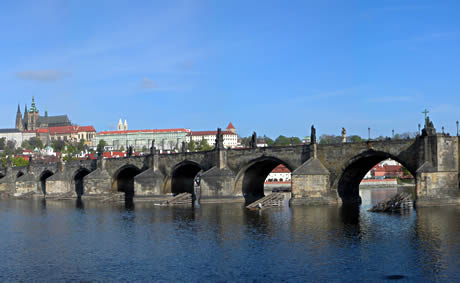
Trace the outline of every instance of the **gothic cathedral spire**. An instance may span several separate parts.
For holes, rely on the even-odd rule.
[[[23,121],[22,118],[22,114],[20,109],[20,105],[18,104],[17,114],[16,119],[16,129],[20,130],[18,131],[23,131],[24,129]]]

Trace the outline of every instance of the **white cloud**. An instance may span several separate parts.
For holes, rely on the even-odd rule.
[[[63,71],[53,70],[25,70],[27,71],[18,72],[16,73],[16,77],[20,79],[26,80],[41,81],[56,81],[70,76],[72,74],[71,73]]]
[[[157,88],[157,87],[156,83],[152,80],[148,78],[143,78],[139,85],[140,85],[140,88],[147,89],[152,89]]]
[[[380,102],[384,103],[399,102],[408,102],[413,100],[414,99],[410,96],[379,96],[377,97],[376,97],[369,99],[372,102]]]

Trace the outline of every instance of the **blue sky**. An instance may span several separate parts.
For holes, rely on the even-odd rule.
[[[115,129],[119,117],[127,118],[130,129],[186,127],[197,131],[225,127],[231,120],[242,136],[250,135],[252,131],[274,137],[280,134],[302,136],[309,134],[310,125],[314,122],[318,134],[339,134],[343,126],[351,134],[366,136],[368,126],[373,136],[390,135],[393,128],[397,132],[416,131],[418,123],[423,123],[423,110],[427,107],[436,127],[455,133],[455,121],[460,119],[460,1],[228,1],[220,0],[198,1],[14,1],[0,2],[0,97],[0,127],[13,127],[18,102],[23,107],[34,95],[40,112],[48,109],[49,115],[68,114],[74,124],[94,125],[98,131]]]

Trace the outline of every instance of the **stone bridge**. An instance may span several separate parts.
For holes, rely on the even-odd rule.
[[[416,179],[416,189],[417,205],[460,204],[459,177],[459,138],[437,134],[419,136],[415,139],[401,140],[371,141],[359,143],[344,143],[327,145],[313,144],[291,146],[238,149],[224,149],[219,143],[214,150],[206,152],[186,152],[170,154],[161,154],[155,150],[146,156],[109,159],[89,160],[53,163],[32,162],[28,167],[8,167],[0,170],[0,190],[15,195],[31,194],[51,196],[64,194],[87,198],[97,198],[106,197],[122,191],[127,198],[138,200],[165,197],[184,192],[191,192],[202,202],[246,201],[250,202],[264,196],[264,181],[269,173],[281,163],[292,171],[292,195],[291,204],[331,204],[360,202],[359,183],[367,172],[380,161],[391,158],[399,162],[410,171]],[[195,192],[194,178],[200,175],[200,190]]]

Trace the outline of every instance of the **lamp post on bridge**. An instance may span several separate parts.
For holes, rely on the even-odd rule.
[[[459,135],[459,122],[457,119],[456,123],[457,129],[457,138]]]
[[[393,128],[392,133],[392,137],[394,140],[394,134],[395,132]]]
[[[368,128],[368,140],[370,140],[370,132],[371,128],[369,126]]]

